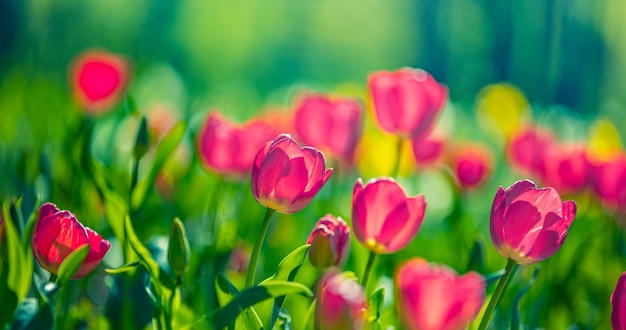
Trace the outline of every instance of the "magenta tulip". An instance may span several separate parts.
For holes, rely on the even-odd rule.
[[[385,71],[374,72],[369,78],[369,88],[378,121],[382,129],[390,133],[405,137],[414,137],[426,134],[431,128],[436,118],[443,108],[447,98],[447,90],[428,73],[420,69],[404,68],[393,72]]]
[[[362,329],[365,325],[365,313],[367,309],[366,299],[364,289],[352,278],[331,269],[323,277],[318,288],[317,293],[316,320],[320,329],[338,330],[351,329]]]
[[[267,142],[258,153],[254,161],[252,172],[252,191],[255,198],[261,205],[280,213],[293,214],[307,206],[331,176],[333,169],[326,169],[325,159],[323,153],[312,147],[300,148],[296,142],[287,134],[280,134],[275,140]]]
[[[446,148],[446,140],[442,137],[432,133],[430,134],[416,137],[411,140],[412,151],[418,168],[420,169],[439,165],[444,157],[444,152]]]
[[[100,263],[110,248],[110,242],[105,240],[97,233],[91,229],[82,225],[70,211],[60,211],[53,203],[45,203],[40,207],[37,221],[32,240],[32,248],[35,258],[42,268],[56,275],[62,262],[73,252],[88,243],[89,247],[89,251],[85,260],[73,277],[73,279],[78,279],[84,277],[96,268]]]
[[[332,266],[341,267],[346,261],[349,253],[350,241],[350,229],[344,220],[340,217],[335,217],[330,214],[328,214],[320,219],[317,223],[309,237],[306,243],[311,245],[308,253],[311,264],[319,270],[323,270]]]
[[[239,177],[247,175],[250,173],[254,159],[259,150],[267,141],[271,141],[277,133],[273,126],[269,122],[261,120],[253,119],[242,125],[236,125],[224,118],[217,112],[211,112],[208,116],[199,138],[198,143],[201,158],[204,164],[217,173]]]
[[[352,160],[355,149],[362,132],[363,111],[361,106],[357,101],[342,98],[332,99],[328,96],[316,94],[305,95],[299,102],[295,111],[295,127],[298,135],[306,145],[310,145],[320,150],[330,157],[344,160],[348,162]]]
[[[356,182],[353,190],[352,219],[354,234],[358,241],[371,251],[380,254],[394,253],[408,245],[418,232],[423,221],[426,204],[423,195],[408,198],[403,190],[396,181],[391,178],[383,178],[371,180],[365,186],[360,178]]]
[[[563,244],[576,213],[576,205],[574,201],[570,200],[563,202],[555,189],[550,187],[539,189],[530,180],[523,180],[515,183],[505,190],[500,186],[495,196],[491,212],[490,230],[493,243],[500,254],[506,258],[515,260],[518,264],[527,265],[542,261],[557,252]]]
[[[508,158],[514,168],[518,171],[522,173],[539,179],[545,177],[545,160],[549,150],[556,141],[551,131],[535,126],[528,126],[515,133],[508,145]]]
[[[545,174],[542,180],[545,185],[551,186],[563,193],[571,193],[578,192],[584,189],[589,182],[589,176],[591,166],[589,162],[584,145],[556,143],[548,150],[545,159]]]
[[[623,272],[619,278],[616,286],[612,294],[610,299],[612,307],[611,319],[613,330],[626,330],[626,272]]]
[[[454,149],[457,149],[452,156],[452,166],[457,182],[461,189],[468,190],[478,187],[486,178],[491,172],[493,165],[493,158],[491,150],[484,146],[479,144],[472,144],[466,143]]]
[[[477,273],[473,272],[460,276],[453,270],[445,266],[432,265],[422,259],[416,258],[401,265],[395,276],[398,303],[397,304],[402,323],[406,329],[417,330],[447,330],[466,329],[469,323],[476,317],[484,302],[485,297],[486,283],[483,277]]]
[[[619,209],[622,210],[626,209],[626,154],[620,153],[608,159],[593,165],[591,170],[590,179],[593,190],[602,202],[605,205],[611,209],[615,210]]]

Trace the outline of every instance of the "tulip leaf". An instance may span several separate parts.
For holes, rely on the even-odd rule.
[[[290,253],[280,262],[274,275],[260,283],[262,284],[269,283],[273,281],[293,281],[295,278],[297,273],[305,259],[310,245],[307,244],[299,247]],[[272,329],[284,302],[285,297],[280,297],[272,301],[265,301],[256,306],[255,309],[263,322],[263,325],[268,329]]]
[[[152,187],[155,180],[162,167],[173,153],[184,135],[186,128],[185,123],[181,121],[166,135],[158,146],[154,156],[152,165],[147,176],[142,181],[138,183],[132,193],[131,204],[131,209],[136,210],[140,209]]]
[[[289,281],[270,281],[272,282],[262,284],[246,289],[235,295],[231,301],[221,308],[211,313],[210,317],[215,320],[215,328],[221,329],[234,323],[239,312],[251,306],[267,299],[280,297],[292,294],[301,294],[310,297],[314,296],[311,290],[302,284]]]
[[[0,329],[4,329],[6,324],[12,319],[13,315],[18,303],[18,299],[16,295],[7,285],[8,274],[5,270],[0,267],[0,297],[2,297],[2,308],[0,308]]]
[[[370,327],[372,329],[381,329],[380,318],[382,312],[385,294],[385,287],[381,287],[375,291],[370,298],[369,301],[368,315]]]
[[[90,244],[84,244],[78,248],[65,258],[59,267],[57,278],[57,282],[62,285],[68,282],[75,274],[83,264],[89,252],[90,248]]]
[[[23,249],[23,245],[12,217],[11,214],[11,202],[5,199],[3,206],[4,223],[6,243],[8,269],[7,287],[17,295],[18,301],[22,301],[26,296],[30,288],[31,282],[31,276],[24,276],[24,274],[32,274],[33,270],[33,259],[29,252]]]
[[[123,198],[116,193],[106,188],[102,188],[102,193],[103,193],[105,209],[104,209],[107,221],[114,235],[119,242],[125,242],[124,216],[128,213],[128,208]]]
[[[216,281],[217,296],[219,304],[223,306],[226,305],[235,298],[235,296],[239,294],[239,290],[221,273],[216,278],[215,283]],[[240,312],[239,318],[236,314],[235,318],[234,329],[263,329],[263,325],[256,312],[252,307],[249,307]]]
[[[521,299],[534,283],[538,275],[540,268],[538,264],[537,264],[532,277],[526,286],[520,290],[520,291],[515,297],[512,304],[512,309],[511,328],[509,329],[515,330],[519,329],[520,322],[520,318],[519,303]]]
[[[32,237],[34,230],[38,217],[39,209],[42,203],[42,196],[38,195],[35,203],[34,208],[30,215],[25,227],[23,235],[24,239],[23,240],[23,247],[27,254],[31,246]]]
[[[110,274],[118,274],[127,272],[136,269],[140,264],[141,263],[138,260],[131,262],[121,266],[117,268],[106,268],[105,271]]]
[[[53,328],[54,319],[51,306],[48,303],[40,308],[38,299],[33,298],[26,298],[20,303],[15,312],[13,319],[13,324],[11,325],[11,329],[49,329]]]

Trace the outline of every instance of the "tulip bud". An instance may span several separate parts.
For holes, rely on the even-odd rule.
[[[367,306],[364,289],[357,283],[355,279],[351,278],[344,273],[339,273],[335,270],[330,270],[325,274],[320,282],[317,293],[316,320],[320,329],[336,330],[353,329],[362,329],[365,325],[365,314]]]
[[[493,158],[491,150],[479,144],[472,144],[466,143],[465,145],[459,146],[453,154],[452,159],[452,167],[459,185],[461,189],[468,190],[479,186],[489,174],[493,165]]]
[[[167,255],[169,264],[174,274],[178,277],[183,275],[188,266],[191,252],[184,225],[180,219],[175,218],[172,224],[169,238],[168,253]]]
[[[139,159],[147,152],[149,145],[149,133],[147,127],[147,120],[145,116],[141,120],[137,134],[133,152],[135,159]]]
[[[40,207],[38,217],[32,239],[32,248],[34,256],[41,267],[51,273],[56,275],[62,262],[74,251],[86,244],[90,247],[86,258],[83,263],[73,277],[73,279],[78,279],[84,277],[96,268],[100,263],[110,248],[110,242],[105,240],[97,233],[91,229],[82,225],[70,211],[61,211],[53,203],[45,203]]]
[[[514,133],[512,138],[507,147],[508,158],[514,169],[524,174],[539,178],[545,177],[545,159],[550,148],[555,142],[555,138],[551,131],[535,126],[528,126]]]
[[[570,200],[563,202],[555,189],[550,187],[538,189],[532,181],[522,180],[515,183],[507,189],[499,188],[494,199],[491,212],[490,229],[492,241],[499,253],[506,258],[515,260],[518,264],[527,265],[541,261],[556,253],[563,244],[576,213],[576,205],[574,201]]]
[[[610,299],[612,307],[611,319],[613,330],[626,330],[626,272],[623,272],[619,278],[613,293],[612,294]]]
[[[318,221],[307,241],[307,244],[311,244],[309,251],[309,259],[312,265],[319,270],[323,270],[329,267],[334,266],[341,267],[346,261],[349,253],[350,235],[350,229],[341,217],[336,218],[329,213]]]
[[[280,213],[291,214],[298,212],[307,206],[331,176],[333,169],[326,169],[324,154],[312,147],[300,148],[294,140],[288,134],[281,134],[272,141],[267,142],[258,153],[253,164],[251,188],[255,199],[262,205]]]
[[[396,181],[390,178],[383,178],[371,180],[365,186],[360,178],[356,182],[353,190],[352,219],[354,234],[358,241],[368,249],[373,252],[386,254],[395,252],[407,246],[417,234],[423,221],[426,204],[423,195],[408,198],[404,191]]]
[[[445,266],[431,265],[422,259],[415,258],[400,266],[395,276],[398,304],[402,323],[406,329],[415,330],[437,330],[441,329],[454,330],[466,329],[468,324],[475,318],[484,303],[486,286],[486,282],[482,276],[474,272],[469,272],[462,276],[458,276],[455,271]]]

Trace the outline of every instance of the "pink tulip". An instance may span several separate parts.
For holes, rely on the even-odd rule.
[[[121,56],[101,50],[91,50],[80,54],[73,62],[70,69],[71,71],[73,92],[80,105],[90,114],[95,115],[107,112],[117,101],[122,94],[126,86],[128,77],[128,65],[126,60]]]
[[[382,178],[372,180],[365,186],[360,178],[356,181],[353,191],[352,216],[352,222],[355,236],[359,242],[371,251],[381,254],[393,253],[408,245],[418,232],[423,221],[426,204],[423,195],[408,198],[403,190],[396,181],[391,178]]]
[[[32,240],[32,248],[35,258],[42,268],[56,275],[62,262],[73,252],[87,243],[90,248],[88,254],[84,262],[72,278],[77,279],[84,277],[96,268],[100,263],[110,248],[110,242],[105,240],[97,233],[91,229],[82,225],[70,211],[60,211],[53,203],[45,203],[40,207],[37,221]]]
[[[259,151],[255,158],[252,170],[252,191],[255,198],[261,205],[281,213],[292,214],[301,210],[307,206],[331,176],[333,169],[326,169],[324,154],[316,149],[311,147],[300,148],[296,142],[288,134],[281,134],[272,141],[268,141]]]
[[[447,90],[428,73],[420,69],[403,68],[394,72],[384,71],[375,72],[369,76],[369,87],[379,124],[384,131],[404,137],[414,137],[426,134],[431,128],[436,118],[443,108],[447,98]]]
[[[366,299],[364,290],[354,279],[339,273],[335,270],[329,270],[323,277],[318,288],[316,312],[318,324],[320,329],[336,330],[353,329],[362,329],[365,325],[365,313],[367,309]]]
[[[401,265],[395,276],[398,303],[397,304],[403,325],[406,329],[417,330],[447,330],[466,329],[469,323],[476,317],[484,302],[485,297],[486,283],[483,277],[477,273],[470,272],[462,276],[457,275],[455,271],[445,266],[432,265],[421,259],[415,258]]]
[[[493,165],[493,157],[490,149],[481,145],[465,143],[457,148],[452,157],[452,167],[459,185],[461,189],[466,190],[474,188],[480,185],[491,172]]]
[[[626,330],[626,272],[623,272],[619,278],[616,286],[612,294],[610,299],[612,307],[611,321],[613,330]]]
[[[584,145],[556,143],[546,152],[544,168],[545,172],[542,180],[545,185],[549,185],[562,192],[574,193],[583,190],[587,185],[589,181],[590,165]]]
[[[311,264],[319,270],[323,270],[332,266],[341,267],[346,261],[349,254],[350,240],[350,230],[348,226],[340,216],[336,218],[329,213],[318,221],[307,241],[307,244],[311,244],[308,255]]]
[[[412,150],[418,167],[422,168],[436,165],[442,161],[446,144],[445,139],[433,133],[417,137],[412,139]]]
[[[612,209],[626,209],[626,154],[618,154],[609,159],[593,165],[591,171],[590,179],[592,188],[603,204]]]
[[[555,189],[550,187],[539,189],[530,180],[520,180],[505,190],[499,186],[492,206],[490,228],[492,241],[500,254],[506,258],[515,260],[518,264],[527,265],[541,261],[556,253],[563,243],[576,214],[576,205],[574,201],[570,200],[563,202]]]
[[[352,160],[355,148],[362,132],[363,111],[361,105],[355,100],[339,98],[334,100],[327,96],[316,94],[308,94],[301,99],[297,105],[295,112],[295,126],[298,135],[305,144],[313,146],[331,157],[348,161]]]
[[[545,158],[551,146],[556,142],[552,132],[535,126],[529,126],[517,132],[516,132],[509,143],[507,151],[509,160],[515,169],[526,175],[529,175],[537,178],[541,178],[545,177]]]
[[[275,137],[277,133],[274,128],[269,122],[261,120],[251,120],[242,125],[236,125],[224,118],[217,112],[211,112],[208,116],[205,124],[202,129],[198,143],[201,158],[208,167],[214,171],[221,174],[237,176],[241,177],[250,173],[255,157],[260,148],[268,141]]]

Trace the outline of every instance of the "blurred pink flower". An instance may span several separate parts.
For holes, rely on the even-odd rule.
[[[619,278],[613,293],[612,294],[610,299],[612,307],[611,319],[612,325],[613,330],[626,330],[626,272],[623,272]]]
[[[365,313],[367,309],[367,303],[364,290],[354,279],[340,273],[334,269],[330,269],[322,278],[318,287],[317,294],[316,318],[320,329],[336,330],[355,329],[363,329],[365,326]]]
[[[626,209],[626,154],[621,153],[615,155],[611,158],[593,165],[591,171],[590,177],[591,185],[594,191],[603,203],[608,207],[612,209]]]
[[[465,143],[456,147],[454,152],[451,157],[452,168],[458,183],[462,190],[466,190],[474,188],[480,185],[491,172],[493,167],[493,157],[491,149],[480,144],[472,143]]]
[[[262,146],[276,136],[277,132],[271,123],[263,120],[253,119],[241,125],[236,125],[225,118],[217,111],[214,111],[209,114],[205,123],[201,130],[200,136],[198,140],[198,147],[202,161],[212,170],[221,174],[232,175],[241,177],[250,173],[256,155]]]
[[[403,68],[394,72],[384,71],[378,71],[370,74],[368,84],[378,121],[382,129],[390,133],[405,137],[414,137],[426,134],[431,128],[436,118],[443,108],[447,98],[447,89],[436,81],[430,74],[423,70],[410,68]]]
[[[252,172],[252,191],[255,198],[261,205],[281,213],[291,214],[299,211],[308,205],[332,174],[332,169],[326,169],[324,154],[316,149],[311,147],[300,148],[290,135],[282,134],[272,141],[268,141],[258,152],[254,161]]]
[[[417,136],[412,139],[412,146],[413,154],[417,163],[418,168],[422,168],[431,166],[435,166],[444,159],[444,153],[446,145],[446,139],[433,132],[427,135]]]
[[[350,230],[347,224],[341,217],[335,217],[328,213],[317,222],[307,241],[311,246],[308,253],[311,264],[319,270],[323,270],[332,266],[341,267],[346,261],[349,254],[350,242]]]
[[[359,242],[369,250],[381,254],[386,254],[395,252],[407,246],[417,234],[423,221],[426,204],[423,195],[408,198],[403,190],[397,182],[391,178],[382,178],[371,180],[365,186],[360,178],[356,181],[353,191],[352,210],[352,224],[355,236]]]
[[[485,297],[486,283],[483,277],[477,273],[470,272],[462,276],[457,275],[455,271],[445,266],[432,265],[420,258],[414,258],[400,266],[396,273],[395,278],[398,300],[397,304],[403,325],[408,329],[415,330],[454,330],[466,329],[469,323],[476,317],[484,302]]]
[[[306,145],[310,145],[324,152],[327,156],[351,162],[357,144],[362,133],[363,112],[362,107],[357,101],[345,98],[332,99],[328,96],[319,94],[305,94],[297,103],[295,107],[295,127],[298,135]]]
[[[513,167],[525,175],[529,175],[535,178],[540,179],[545,177],[545,160],[547,153],[555,142],[552,132],[536,126],[530,125],[515,132],[507,147],[508,158]]]
[[[544,167],[544,175],[541,181],[546,185],[551,186],[563,193],[573,193],[581,190],[585,188],[589,182],[590,164],[587,155],[585,146],[581,144],[573,144],[555,143],[547,148]]]
[[[96,115],[107,112],[118,100],[126,87],[128,78],[128,63],[122,56],[110,53],[103,50],[90,50],[82,53],[75,58],[71,64],[70,71],[74,96],[88,114]]]
[[[527,265],[541,261],[551,256],[559,250],[565,239],[576,213],[576,205],[574,201],[570,200],[563,202],[557,191],[550,187],[538,189],[532,181],[522,179],[506,189],[499,187],[492,204],[490,227],[492,242],[500,254],[506,258],[515,260],[518,264]]]
[[[91,247],[83,264],[74,275],[72,279],[78,279],[84,277],[96,268],[100,263],[110,248],[110,242],[105,240],[97,233],[91,229],[82,225],[70,211],[60,211],[53,203],[45,203],[40,207],[37,221],[32,238],[32,248],[34,256],[42,268],[56,275],[62,262],[74,251],[86,244]]]

